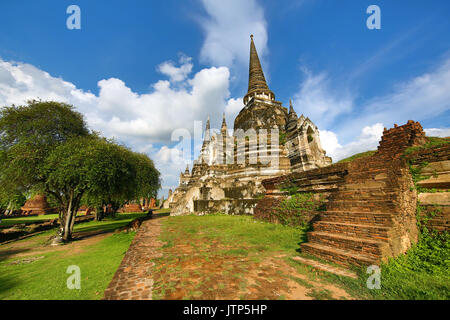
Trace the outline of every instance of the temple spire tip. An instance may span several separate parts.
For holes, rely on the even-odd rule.
[[[265,94],[270,100],[274,100],[275,97],[273,93],[269,88],[266,81],[261,65],[253,38],[253,35],[251,35],[250,51],[249,72],[249,76],[248,91],[244,99],[244,104],[246,104],[250,97],[256,94]]]

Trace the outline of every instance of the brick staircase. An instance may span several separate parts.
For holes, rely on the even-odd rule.
[[[348,174],[345,178],[345,183],[328,199],[327,210],[319,215],[319,220],[313,223],[313,231],[308,232],[308,242],[301,245],[302,251],[320,258],[346,266],[353,265],[366,265],[377,264],[388,257],[397,255],[405,251],[409,247],[415,236],[415,194],[411,189],[411,181],[406,164],[400,157],[406,147],[423,143],[423,135],[416,133],[422,129],[417,127],[418,123],[409,122],[404,126],[385,131],[377,153],[373,156],[355,160],[348,164]]]
[[[394,224],[394,217],[398,193],[389,188],[388,169],[375,169],[366,171],[367,159],[358,160],[361,170],[350,172],[347,178],[353,183],[343,185],[332,197],[327,205],[327,211],[321,214],[319,220],[313,224],[314,231],[308,233],[308,242],[302,245],[302,251],[344,265],[360,265],[375,264],[383,258],[389,251],[389,242]],[[371,159],[370,164],[376,168],[376,159]]]

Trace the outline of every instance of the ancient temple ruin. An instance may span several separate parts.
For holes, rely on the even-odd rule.
[[[282,106],[281,102],[275,100],[275,94],[268,88],[255,45],[251,35],[248,91],[243,99],[244,107],[239,113],[234,122],[233,135],[229,134],[228,127],[224,115],[220,132],[212,132],[208,118],[204,134],[204,140],[201,151],[191,170],[187,167],[184,173],[180,173],[180,185],[169,196],[168,201],[172,215],[195,213],[200,214],[220,212],[231,214],[252,214],[257,201],[266,191],[261,184],[262,180],[294,172],[300,172],[330,165],[332,161],[321,147],[318,129],[311,120],[303,115],[297,117],[291,102],[289,110]]]
[[[42,215],[46,214],[53,213],[53,211],[48,205],[47,199],[46,195],[38,194],[33,197],[27,200],[23,207],[21,207],[21,214],[26,215]]]

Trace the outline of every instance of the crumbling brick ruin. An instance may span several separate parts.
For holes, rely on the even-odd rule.
[[[308,242],[302,244],[302,251],[320,258],[344,265],[363,265],[374,264],[405,252],[418,239],[417,212],[420,208],[423,215],[431,215],[427,222],[430,227],[442,231],[449,229],[450,201],[448,189],[450,182],[450,144],[417,150],[406,155],[404,150],[425,145],[427,140],[420,123],[410,120],[407,124],[384,130],[377,152],[371,156],[332,165],[321,146],[318,129],[309,118],[297,117],[291,102],[289,111],[275,100],[275,95],[267,86],[252,38],[250,46],[250,59],[248,92],[244,98],[244,107],[235,119],[233,136],[229,136],[224,116],[220,133],[212,135],[208,117],[202,150],[191,171],[188,166],[185,172],[180,174],[180,186],[169,197],[164,206],[170,207],[172,215],[195,213],[253,214],[257,218],[273,222],[280,222],[280,216],[275,213],[292,194],[308,194],[317,205],[302,211],[301,222],[311,224],[314,230],[308,233]],[[410,171],[418,167],[422,173],[420,181],[414,181]],[[267,133],[267,139],[261,134],[262,130]],[[258,133],[252,136],[247,134],[252,131]],[[253,138],[258,144],[251,143]],[[282,212],[286,216],[291,212]]]
[[[243,100],[245,106],[235,119],[233,135],[229,136],[227,125],[224,116],[220,132],[212,134],[208,117],[203,144],[199,159],[194,162],[192,171],[187,167],[185,172],[180,174],[180,185],[169,196],[165,207],[169,206],[173,215],[193,213],[200,214],[221,212],[229,214],[252,214],[256,204],[265,191],[261,183],[265,179],[299,171],[323,167],[331,164],[331,158],[326,156],[321,146],[318,130],[312,121],[302,115],[298,118],[291,104],[289,111],[279,102],[275,100],[275,94],[268,88],[253,40],[251,35],[248,91]]]
[[[308,232],[308,242],[301,244],[302,251],[320,258],[344,265],[366,265],[375,264],[381,261],[404,252],[417,240],[418,235],[416,215],[417,193],[410,171],[409,164],[427,163],[423,173],[428,178],[417,183],[423,186],[432,186],[445,190],[450,185],[450,144],[422,150],[405,156],[405,150],[410,147],[423,145],[427,140],[420,124],[410,120],[407,124],[384,131],[383,136],[375,155],[304,172],[294,173],[262,181],[266,191],[265,197],[259,201],[254,211],[255,218],[274,221],[273,210],[280,202],[289,197],[286,193],[286,186],[298,193],[310,192],[323,198],[326,210],[309,213],[304,217],[313,227],[313,231]],[[450,204],[447,191],[439,193],[419,193],[420,200],[433,207],[438,204],[441,209],[429,223],[441,230],[449,230],[449,212]]]
[[[53,213],[55,211],[48,207],[47,199],[45,195],[38,194],[33,197],[27,200],[23,207],[21,207],[21,214],[24,215],[41,215]]]

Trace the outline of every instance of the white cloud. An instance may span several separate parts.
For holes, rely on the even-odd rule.
[[[377,123],[373,125],[364,127],[358,137],[350,143],[343,145],[339,144],[337,135],[334,132],[325,130],[320,130],[320,138],[322,146],[327,153],[327,155],[332,157],[334,163],[349,156],[362,152],[370,150],[376,150],[382,135],[384,128],[383,123]]]
[[[328,156],[330,156],[334,159],[336,155],[335,156],[335,151],[340,149],[343,147],[339,144],[337,135],[334,132],[326,130],[319,130],[320,139],[322,147],[326,152]]]
[[[404,124],[409,120],[422,121],[435,118],[450,110],[450,59],[444,59],[439,65],[429,72],[418,76],[408,81],[400,83],[393,87],[390,93],[364,102],[357,107],[354,101],[355,97],[359,95],[349,89],[339,87],[324,72],[316,75],[303,68],[305,78],[295,96],[294,107],[301,111],[315,121],[319,128],[332,128],[340,138],[346,141],[350,141],[358,131],[375,123],[382,123],[387,127],[391,127],[396,123],[400,125]]]
[[[230,0],[224,1],[206,0],[202,0],[205,9],[209,17],[200,19],[200,24],[205,33],[205,39],[201,51],[201,58],[204,62],[219,66],[226,66],[230,67],[236,64],[247,65],[248,61],[250,34],[254,34],[254,40],[261,58],[267,50],[267,25],[262,7],[258,4],[256,0]]]
[[[225,109],[226,120],[228,125],[228,128],[233,128],[234,121],[236,117],[240,111],[244,106],[243,102],[243,98],[239,98],[235,99],[236,98],[230,98],[227,102]]]
[[[322,73],[315,75],[306,68],[302,68],[304,79],[300,87],[300,90],[294,96],[294,108],[300,110],[303,114],[311,119],[320,127],[329,127],[337,116],[351,112],[353,108],[353,103],[352,99],[348,93],[344,93],[339,90],[332,90],[330,81],[328,77],[325,73]]]
[[[319,131],[323,149],[326,150],[327,155],[332,157],[333,163],[353,155],[359,153],[371,150],[377,150],[380,141],[383,133],[384,127],[383,123],[377,123],[373,125],[364,127],[359,136],[349,143],[342,145],[339,143],[337,134],[335,132],[324,130]],[[450,137],[450,128],[445,129],[435,128],[424,129],[427,136],[442,137]]]
[[[167,143],[170,139],[172,131],[178,128],[186,128],[192,131],[195,120],[205,120],[207,113],[213,118],[220,118],[228,103],[229,93],[229,70],[225,67],[214,67],[202,69],[191,78],[180,79],[186,75],[174,72],[171,77],[176,82],[183,81],[181,86],[172,87],[172,81],[160,80],[152,85],[152,90],[148,93],[139,94],[134,92],[121,80],[116,78],[105,79],[98,81],[99,91],[98,96],[80,89],[73,84],[62,79],[53,77],[46,72],[28,64],[7,62],[0,59],[0,105],[23,104],[27,99],[40,98],[44,100],[56,100],[70,103],[77,107],[79,111],[85,115],[89,125],[94,129],[102,131],[105,135],[122,139],[135,138],[145,139],[147,143]],[[184,60],[185,65],[191,60]]]
[[[416,77],[409,81],[397,85],[390,94],[376,98],[364,105],[359,116],[354,120],[361,125],[366,125],[375,122],[383,122],[387,127],[391,127],[395,123],[399,124],[404,124],[409,120],[421,121],[437,117],[445,112],[450,110],[450,59],[447,59],[430,72]]]
[[[440,129],[442,128],[430,128],[428,129],[424,129],[425,132],[427,136],[436,137],[450,137],[450,128]]]
[[[179,82],[185,80],[192,70],[193,66],[192,62],[192,58],[181,55],[179,60],[180,66],[176,67],[173,62],[167,61],[163,63],[158,66],[158,71],[163,74],[168,76],[171,82]]]
[[[153,84],[150,92],[141,94],[134,92],[120,79],[114,78],[99,80],[98,85],[100,89],[98,95],[77,88],[74,84],[55,77],[29,64],[4,61],[0,59],[0,106],[15,104],[22,104],[29,99],[55,100],[73,104],[85,117],[90,127],[101,132],[108,137],[114,137],[136,150],[150,155],[161,171],[164,183],[178,184],[178,177],[172,173],[185,168],[186,163],[181,161],[175,148],[164,146],[171,143],[171,134],[175,129],[184,128],[193,133],[194,121],[203,120],[209,114],[212,120],[221,121],[221,113],[236,103],[234,99],[229,99],[229,71],[227,67],[214,67],[202,69],[189,78],[191,59],[183,56],[179,60],[181,66],[174,69],[160,66],[160,71],[169,76],[169,80],[161,80]],[[167,158],[169,149],[171,157]]]

